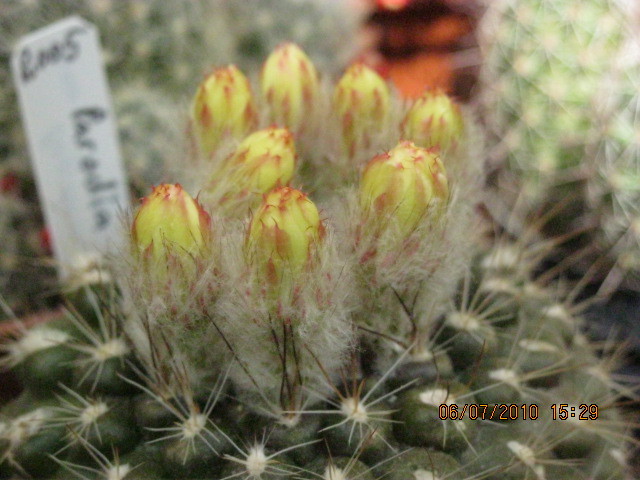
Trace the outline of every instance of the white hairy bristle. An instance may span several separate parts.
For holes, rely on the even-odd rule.
[[[115,338],[99,345],[92,349],[92,356],[96,362],[103,362],[111,358],[124,357],[130,352],[129,348],[124,340],[120,338]]]
[[[623,450],[615,448],[616,449],[611,449],[610,448],[609,453],[614,460],[620,465],[622,466],[626,466],[627,465],[627,461],[626,456]]]
[[[440,388],[431,389],[425,390],[419,394],[419,398],[421,402],[427,405],[438,407],[443,404],[449,405],[455,403],[455,399],[448,390]]]
[[[509,269],[515,269],[521,261],[520,252],[515,248],[504,246],[506,247],[497,248],[489,255],[482,260],[482,266],[485,271]]]
[[[106,474],[106,480],[124,480],[124,479],[132,469],[130,465],[126,464],[120,465],[115,465],[107,469]]]
[[[183,438],[188,439],[194,438],[199,435],[204,428],[206,424],[207,420],[206,416],[202,414],[193,414],[183,422],[182,427],[182,432]]]
[[[19,363],[31,354],[48,348],[60,345],[68,341],[70,337],[66,332],[54,329],[43,327],[29,330],[18,340],[8,345],[7,348],[9,355],[15,363]]]
[[[518,373],[511,369],[504,369],[498,369],[492,370],[488,373],[489,378],[512,386],[518,389],[520,384]]]
[[[30,412],[20,416],[11,421],[11,422],[6,429],[3,436],[8,439],[11,445],[18,445],[22,443],[30,437],[39,432],[46,420],[51,416],[51,412],[44,408],[39,408]]]
[[[534,466],[536,461],[535,454],[531,448],[516,441],[507,441],[507,446],[518,458],[521,461],[526,465],[530,467]]]
[[[109,407],[103,402],[98,402],[91,405],[82,410],[79,417],[80,421],[83,425],[91,425],[95,423],[98,419],[100,417],[109,411]]]
[[[449,325],[458,330],[469,332],[477,331],[482,325],[482,324],[477,318],[472,315],[462,312],[452,312],[447,315],[446,321]]]
[[[247,457],[246,464],[246,469],[249,475],[253,477],[259,478],[265,471],[267,466],[268,460],[265,454],[263,446],[258,445],[251,447],[251,448]]]
[[[536,464],[535,454],[531,448],[516,441],[507,441],[507,446],[517,457],[521,462],[531,469],[536,476],[538,480],[546,480],[545,470],[543,465]]]
[[[558,320],[564,323],[571,323],[571,316],[567,309],[561,304],[557,303],[546,308],[542,311],[547,317]]]
[[[348,480],[343,470],[335,466],[330,465],[325,468],[323,479],[326,480]]]
[[[441,480],[439,476],[438,478],[433,472],[424,470],[423,469],[419,469],[415,471],[414,470],[413,475],[415,480]]]
[[[341,403],[340,407],[340,411],[347,417],[352,420],[359,423],[366,423],[368,419],[368,414],[366,408],[360,400],[353,397],[349,397],[344,399]]]
[[[518,344],[521,348],[530,352],[538,352],[555,353],[559,351],[558,347],[548,342],[538,340],[524,339],[518,342]]]

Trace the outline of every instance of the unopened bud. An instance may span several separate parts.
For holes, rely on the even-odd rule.
[[[415,229],[428,213],[429,210],[447,202],[448,196],[448,186],[445,169],[438,155],[433,151],[418,147],[408,141],[402,141],[393,149],[387,153],[374,157],[365,168],[360,184],[359,193],[360,204],[365,216],[366,223],[379,231],[386,228],[391,220],[396,223],[402,235],[407,236]]]
[[[245,245],[250,259],[257,269],[266,275],[270,283],[276,283],[293,278],[305,267],[313,263],[317,248],[324,235],[324,229],[316,206],[304,193],[289,187],[280,187],[266,195],[261,206],[251,220]]]
[[[305,118],[313,110],[319,87],[318,74],[313,64],[303,51],[296,45],[292,43],[284,43],[277,47],[270,55],[264,63],[261,74],[261,87],[263,95],[269,108],[270,120],[278,125],[287,127],[296,133],[302,129]]]
[[[367,146],[371,138],[384,129],[389,109],[389,89],[385,81],[374,71],[363,64],[358,63],[351,66],[345,73],[336,86],[333,99],[333,107],[341,122],[343,141],[346,150],[350,157],[354,156],[356,150],[362,146]]]
[[[427,90],[412,106],[402,123],[402,130],[403,138],[407,139],[424,148],[438,147],[442,150],[446,150],[461,138],[464,132],[464,121],[459,106],[445,93],[435,90]]]
[[[191,115],[194,129],[202,151],[208,155],[214,151],[225,137],[240,138],[248,133],[257,124],[257,113],[249,82],[245,76],[237,67],[232,65],[217,69],[207,76],[200,85],[193,100]]]
[[[153,189],[151,194],[143,199],[134,219],[131,230],[134,243],[141,255],[151,256],[156,260],[167,260],[169,256],[175,256],[179,258],[186,258],[196,253],[208,243],[210,239],[211,221],[210,217],[197,201],[184,191],[180,184],[161,184]]]
[[[253,133],[243,140],[232,155],[227,159],[220,171],[216,173],[211,182],[216,186],[225,190],[220,200],[221,205],[228,201],[239,201],[248,200],[250,207],[254,200],[260,200],[263,194],[267,193],[276,187],[287,185],[294,174],[296,162],[296,152],[292,134],[285,128],[270,127]]]

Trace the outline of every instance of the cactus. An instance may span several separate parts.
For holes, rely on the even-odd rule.
[[[616,83],[617,95],[611,99],[610,114],[599,119],[598,126],[603,133],[594,151],[590,166],[591,172],[587,180],[587,202],[599,226],[597,240],[602,249],[608,252],[614,264],[606,283],[614,287],[623,282],[637,290],[640,270],[637,260],[640,246],[638,224],[638,170],[640,166],[640,138],[638,134],[637,120],[640,104],[640,58],[638,54],[640,39],[637,35],[632,35],[628,40],[618,60],[621,73]]]
[[[609,274],[604,287],[609,291],[621,285],[637,288],[637,267],[631,259],[638,254],[633,231],[633,215],[629,201],[633,196],[628,186],[634,182],[633,174],[638,158],[634,134],[635,124],[633,95],[637,95],[637,61],[624,60],[627,51],[637,51],[638,39],[632,21],[630,2],[607,1],[595,2],[566,2],[503,0],[490,3],[480,26],[480,43],[483,55],[479,101],[490,137],[490,159],[498,169],[497,184],[505,205],[496,204],[497,216],[515,232],[541,211],[555,210],[543,229],[546,235],[576,237],[569,248],[595,252],[577,265],[582,272],[599,257],[608,257],[608,268],[599,269]]]
[[[622,26],[622,13],[613,2],[565,2],[560,6],[543,0],[536,2],[506,0],[493,3],[488,9],[481,26],[481,44],[484,49],[482,79],[484,90],[481,101],[490,131],[499,143],[491,153],[523,177],[526,199],[537,203],[546,193],[546,186],[567,178],[570,171],[579,168],[585,147],[591,140],[593,123],[603,98],[601,90],[603,80],[609,73],[623,38]]]
[[[480,198],[482,145],[470,114],[447,99],[432,110],[403,105],[390,88],[387,130],[377,137],[369,134],[380,127],[357,115],[360,103],[350,104],[356,129],[341,120],[351,112],[331,101],[336,86],[320,79],[315,106],[302,121],[288,116],[270,127],[274,99],[257,93],[258,122],[242,141],[210,131],[219,141],[211,152],[196,148],[182,183],[156,186],[127,221],[129,245],[110,260],[108,281],[85,292],[84,303],[61,319],[20,333],[3,344],[2,365],[13,370],[25,387],[23,393],[0,410],[0,476],[122,479],[191,478],[458,479],[626,478],[631,438],[616,400],[636,393],[615,381],[606,359],[600,359],[580,330],[579,308],[559,285],[536,275],[530,245],[503,241],[486,247],[470,214]],[[255,178],[278,179],[257,205],[226,209],[219,199],[188,195],[210,185],[206,171],[229,175],[229,195],[261,189]],[[385,153],[344,155],[345,130],[383,146]],[[268,154],[258,152],[280,130],[290,130]],[[307,184],[309,172],[319,175],[308,194],[296,187]],[[367,99],[369,82],[348,86]],[[197,144],[206,130],[191,127],[192,143]],[[300,164],[294,175],[288,175],[294,150]],[[403,130],[410,121],[423,126],[411,135]],[[190,121],[203,122],[198,113]]]

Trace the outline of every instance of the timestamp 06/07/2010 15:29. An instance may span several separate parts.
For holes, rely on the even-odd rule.
[[[461,420],[467,418],[473,420],[538,420],[541,408],[535,403],[527,404],[464,404],[448,403],[439,405],[438,411],[440,420]],[[565,404],[550,404],[551,420],[566,420],[593,421],[598,419],[599,413],[599,408],[597,404],[581,404],[577,405]]]

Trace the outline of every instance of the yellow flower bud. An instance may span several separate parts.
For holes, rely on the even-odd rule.
[[[438,147],[443,151],[461,138],[464,132],[464,121],[459,106],[447,95],[441,91],[433,90],[427,90],[412,106],[402,123],[402,130],[403,138],[410,140],[423,148]]]
[[[286,126],[296,133],[302,129],[304,120],[310,113],[314,107],[319,87],[318,74],[313,64],[303,51],[296,45],[292,43],[283,43],[272,52],[263,65],[261,73],[261,85],[262,93],[269,108],[270,120],[278,125]]]
[[[292,134],[287,129],[272,127],[253,133],[243,140],[235,151],[225,162],[220,171],[215,174],[211,181],[226,189],[220,200],[221,205],[230,200],[241,200],[250,197],[257,197],[248,199],[250,203],[254,200],[260,200],[261,196],[276,187],[285,185],[289,183],[294,173],[296,162],[296,153]]]
[[[448,186],[445,169],[439,157],[434,151],[418,147],[408,141],[401,141],[397,146],[387,153],[376,156],[367,165],[362,176],[359,189],[359,201],[367,224],[372,226],[379,232],[388,227],[390,219],[395,222],[403,236],[409,235],[419,224],[430,208],[438,203],[442,205],[448,198]]]
[[[275,189],[266,195],[261,206],[252,218],[245,243],[246,250],[252,264],[272,283],[278,283],[293,278],[306,266],[312,264],[319,243],[324,235],[324,229],[316,205],[301,192],[288,186]]]
[[[180,258],[186,258],[196,253],[210,241],[211,218],[197,201],[184,191],[180,184],[161,184],[153,189],[151,194],[143,199],[134,219],[131,230],[134,243],[140,254],[151,256],[156,260],[166,261],[170,255]]]
[[[226,67],[217,69],[207,76],[200,85],[193,100],[191,113],[194,129],[202,151],[208,155],[216,149],[222,139],[226,137],[240,138],[248,133],[257,124],[257,112],[249,82],[242,72],[236,66],[231,65]]]
[[[363,64],[358,63],[351,66],[345,73],[336,86],[333,99],[333,107],[341,122],[344,147],[350,157],[353,157],[358,148],[362,146],[368,146],[371,137],[375,136],[378,132],[386,128],[386,121],[389,109],[389,89],[385,81],[374,71]]]

